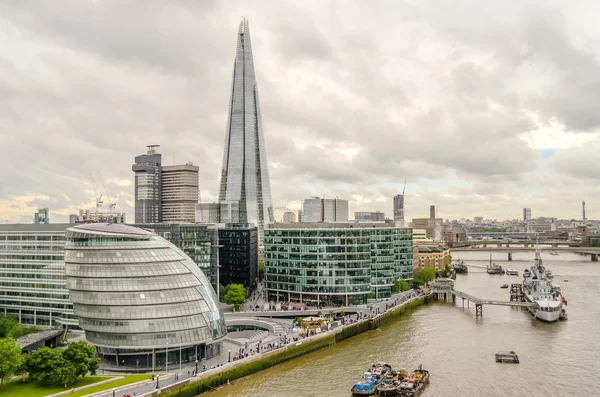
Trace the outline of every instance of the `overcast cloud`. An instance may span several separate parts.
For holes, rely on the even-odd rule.
[[[523,207],[532,207],[533,215],[579,219],[584,198],[589,218],[599,219],[597,152],[600,147],[600,27],[596,20],[600,7],[596,1],[334,1],[68,1],[52,2],[0,0],[0,162],[3,171],[0,186],[0,222],[31,222],[36,207],[50,207],[52,222],[67,221],[69,213],[95,206],[90,172],[100,186],[99,170],[109,195],[117,197],[118,207],[133,221],[132,161],[149,144],[160,144],[165,164],[192,162],[200,167],[201,199],[209,202],[217,198],[237,29],[241,16],[249,17],[275,207],[298,209],[304,197],[319,196],[349,198],[352,211],[380,210],[392,216],[392,196],[400,192],[407,177],[407,218],[428,216],[428,206],[435,203],[439,216],[450,218],[481,216],[502,219],[519,217]]]

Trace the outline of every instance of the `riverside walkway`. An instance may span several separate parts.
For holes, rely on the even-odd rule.
[[[476,313],[476,317],[483,317],[483,305],[509,306],[512,307],[539,308],[537,303],[522,302],[522,294],[511,294],[511,300],[509,301],[485,299],[479,298],[467,293],[454,289],[454,281],[450,279],[439,278],[432,281],[431,286],[431,292],[433,295],[434,300],[443,300],[455,302],[457,297],[462,298],[462,306],[465,307],[465,300],[468,308],[470,302],[475,303]]]
[[[376,320],[388,312],[411,302],[422,295],[413,290],[396,294],[384,301],[380,301],[363,308],[361,312],[346,315],[347,320],[340,325],[333,321],[331,329],[315,335],[303,338],[296,333],[284,335],[291,339],[295,336],[299,339],[295,342],[271,344],[271,349],[263,344],[259,345],[260,353],[254,353],[243,359],[229,362],[229,357],[226,352],[220,356],[202,362],[198,364],[199,371],[196,377],[192,376],[196,363],[183,364],[180,372],[178,363],[172,371],[170,366],[171,373],[161,375],[157,383],[156,378],[153,382],[148,374],[148,380],[137,384],[121,387],[114,390],[110,389],[102,392],[91,394],[87,397],[120,397],[127,395],[138,397],[160,396],[161,391],[172,390],[188,384],[198,382],[221,371],[258,359],[264,355],[308,341],[325,337],[342,331],[344,327],[359,322]],[[245,312],[246,316],[255,318],[266,317],[271,317],[272,312]],[[339,313],[340,308],[322,308],[323,314],[332,309]],[[295,315],[308,315],[306,311],[294,311]],[[227,352],[229,347],[225,346],[223,351]],[[207,371],[200,371],[205,366]],[[177,372],[178,380],[174,379]],[[235,346],[236,351],[240,346]]]

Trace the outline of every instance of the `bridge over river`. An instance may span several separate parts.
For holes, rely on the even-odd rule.
[[[481,246],[470,245],[464,246],[456,246],[452,247],[452,251],[461,252],[499,252],[508,254],[508,260],[511,261],[513,253],[526,252],[531,252],[536,250],[535,245],[515,246],[512,244],[504,242],[500,243],[493,243],[487,242]],[[597,262],[600,254],[600,247],[583,247],[561,246],[547,246],[538,248],[544,252],[553,251],[559,254],[562,253],[573,253],[590,256],[592,262]]]
[[[432,281],[431,290],[434,300],[442,300],[455,302],[457,297],[461,298],[463,307],[465,306],[465,300],[468,308],[470,302],[474,303],[476,308],[476,317],[482,317],[483,313],[483,305],[491,305],[517,307],[535,308],[539,308],[539,304],[535,303],[524,302],[523,295],[520,284],[511,284],[511,300],[507,301],[486,299],[481,298],[459,291],[454,288],[454,279],[439,278]]]

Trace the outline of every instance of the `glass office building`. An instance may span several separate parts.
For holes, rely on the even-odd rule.
[[[208,279],[192,259],[176,246],[155,234],[143,229],[121,224],[87,224],[68,228],[66,234],[65,257],[67,288],[80,325],[86,331],[86,339],[95,345],[101,358],[117,365],[133,366],[150,370],[161,369],[168,365],[210,358],[222,352],[222,340],[226,334],[226,326],[215,292]]]
[[[311,305],[348,305],[365,304],[370,293],[373,292],[372,296],[379,299],[391,296],[391,288],[396,278],[405,279],[412,279],[412,229],[395,228],[382,223],[360,224],[338,223],[304,223],[292,224],[276,223],[265,230],[264,244],[265,254],[265,283],[268,299],[272,301],[289,301],[307,303]]]
[[[219,201],[239,202],[239,223],[254,223],[259,228],[259,245],[262,245],[262,236],[265,224],[274,221],[274,215],[271,197],[271,192],[258,91],[253,61],[252,49],[248,21],[244,17],[239,27],[236,54],[234,63],[232,85],[230,97],[228,119],[221,176]]]
[[[12,316],[21,324],[43,327],[53,327],[57,326],[78,329],[77,322],[65,283],[64,264],[65,231],[71,224],[8,224],[0,225],[0,314]]]

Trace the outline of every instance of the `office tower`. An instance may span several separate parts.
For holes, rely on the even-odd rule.
[[[319,305],[365,305],[370,292],[374,293],[376,298],[390,298],[391,288],[397,278],[408,280],[413,278],[413,242],[411,229],[400,228],[384,223],[304,223],[272,223],[265,231],[264,261],[265,265],[265,285],[267,300],[283,302],[287,301],[307,303],[312,306]]]
[[[526,221],[530,221],[532,219],[531,216],[531,209],[529,208],[524,208],[523,211],[523,220]]]
[[[78,215],[76,214],[70,214],[69,217],[69,223],[72,224],[76,223],[78,218]]]
[[[296,221],[296,216],[294,212],[288,211],[283,214],[283,222],[290,223],[295,223]]]
[[[160,145],[148,145],[146,154],[136,156],[132,169],[135,174],[134,186],[135,214],[135,223],[156,223],[161,222],[161,164],[162,156],[155,151]]]
[[[394,195],[393,204],[394,221],[398,227],[402,227],[406,226],[405,225],[404,202],[404,194],[399,194],[395,196]]]
[[[241,284],[248,288],[256,284],[258,273],[258,231],[257,227],[247,224],[241,223],[229,223],[218,229],[219,245],[219,261],[220,283],[225,286],[232,284]]]
[[[179,165],[163,166],[161,172],[162,177],[161,194],[161,208],[162,222],[173,222],[171,223],[191,222],[195,222],[195,210],[198,203],[199,194],[198,175],[199,167],[189,163],[184,165]]]
[[[35,213],[34,214],[34,223],[37,224],[48,224],[49,222],[49,212],[48,208],[41,208]]]
[[[67,224],[0,224],[0,314],[12,316],[21,324],[48,327],[78,328],[78,324],[65,282],[64,250],[66,229],[73,225]]]
[[[377,211],[375,212],[354,212],[354,221],[357,222],[381,222],[385,221],[385,216],[383,212]]]
[[[431,205],[430,208],[430,218],[433,219],[435,218],[435,205]]]
[[[348,200],[344,200],[336,198],[334,199],[329,199],[314,197],[315,198],[305,199],[303,203],[303,207],[302,222],[348,222]]]
[[[303,222],[303,211],[304,210],[300,209],[298,211],[298,223]]]
[[[274,222],[274,214],[271,198],[271,192],[259,99],[252,52],[248,21],[244,18],[239,26],[236,55],[233,70],[233,75],[221,177],[219,201],[238,201],[239,205],[240,222],[254,223],[259,228],[259,245],[261,245],[265,223]]]

